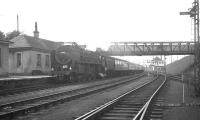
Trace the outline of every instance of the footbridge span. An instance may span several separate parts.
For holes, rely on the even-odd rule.
[[[109,48],[108,51],[96,51],[99,52],[102,54],[112,56],[134,56],[151,55],[193,55],[194,53],[195,43],[190,41],[180,41],[182,42],[176,41],[178,42],[113,42]]]

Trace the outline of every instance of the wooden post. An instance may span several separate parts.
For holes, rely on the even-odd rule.
[[[182,94],[183,92],[182,98],[182,102],[185,103],[185,97],[184,84],[184,76],[182,72],[182,83],[183,85],[182,90],[183,88]]]

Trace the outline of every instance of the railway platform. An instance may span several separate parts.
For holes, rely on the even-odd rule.
[[[163,97],[165,98],[164,108],[165,106],[165,108],[163,112],[163,120],[199,120],[200,116],[200,108],[199,110],[200,102],[200,98],[196,97],[194,93],[194,89],[191,85],[184,83],[184,87],[183,88],[183,83],[179,81],[176,81],[170,80],[168,83],[166,92]]]
[[[17,80],[22,80],[27,79],[25,80],[36,79],[45,78],[49,78],[53,76],[45,75],[36,75],[32,76],[34,75],[26,76],[12,75],[8,76],[10,77],[2,77],[0,78],[0,82],[3,81]]]
[[[8,77],[1,77],[0,80],[0,87],[1,91],[3,89],[11,89],[19,87],[29,86],[33,86],[39,84],[37,85],[42,84],[47,84],[53,81],[54,79],[54,77],[47,75],[39,75],[23,76],[11,75]]]

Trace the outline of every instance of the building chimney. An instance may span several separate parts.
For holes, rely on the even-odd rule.
[[[32,33],[34,33],[34,37],[37,38],[39,38],[39,33],[37,27],[37,22],[35,22],[35,31]]]
[[[17,16],[17,32],[19,32],[19,24],[18,13]]]

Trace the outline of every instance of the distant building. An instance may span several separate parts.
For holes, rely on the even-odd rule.
[[[50,52],[55,49],[59,47],[60,45],[59,43],[43,39],[39,38],[39,33],[37,29],[37,23],[35,23],[35,27],[34,36],[22,35],[20,35],[12,39],[12,40],[10,41],[14,43],[9,46],[9,73],[14,74],[19,74],[23,75],[32,74],[42,74],[40,73],[46,74],[50,72],[51,70],[51,59]]]
[[[164,72],[164,60],[160,59],[162,58],[156,57],[154,58],[152,58],[154,59],[150,61],[150,63],[149,68],[153,71]]]
[[[8,47],[10,42],[8,41],[6,41],[0,40],[0,74],[1,78],[3,76],[8,76],[8,72],[9,68],[8,70],[9,62],[8,64],[9,52],[9,48]]]

